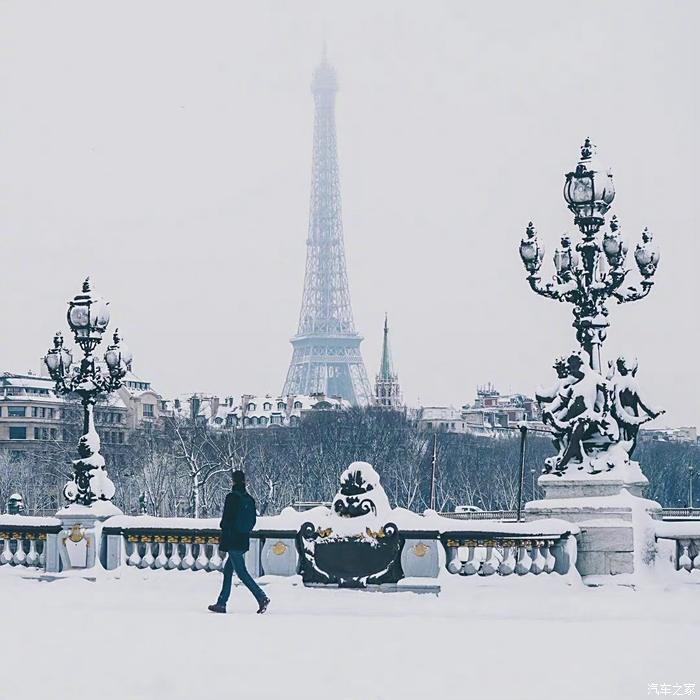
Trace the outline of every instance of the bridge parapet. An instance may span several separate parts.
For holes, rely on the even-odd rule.
[[[671,557],[676,569],[685,571],[700,570],[700,521],[683,520],[661,522],[656,524],[656,539],[657,543],[665,544],[672,543]]]
[[[17,566],[43,569],[57,566],[55,559],[57,555],[56,541],[62,525],[58,519],[49,517],[30,517],[22,515],[0,515],[0,566]]]

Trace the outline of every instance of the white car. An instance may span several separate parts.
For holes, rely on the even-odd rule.
[[[458,505],[460,506],[455,506],[454,511],[456,513],[470,513],[483,512],[483,509],[473,505]]]

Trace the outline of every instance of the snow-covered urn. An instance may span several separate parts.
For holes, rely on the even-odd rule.
[[[333,583],[345,586],[363,586],[369,583],[395,582],[402,576],[399,558],[401,546],[397,525],[389,521],[392,510],[378,474],[370,464],[365,462],[354,462],[342,473],[340,489],[334,498],[329,513],[314,522],[305,522],[300,529],[302,544],[302,573],[305,583]]]
[[[379,475],[370,463],[357,461],[351,464],[342,474],[340,478],[340,488],[333,500],[329,517],[335,530],[341,531],[345,534],[361,534],[369,527],[376,530],[379,523],[384,524],[391,514],[391,507],[385,491],[381,484]]]
[[[23,497],[18,493],[13,493],[8,497],[7,508],[7,513],[11,515],[15,515],[24,513],[25,509]]]

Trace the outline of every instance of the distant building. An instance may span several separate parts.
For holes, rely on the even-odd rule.
[[[82,421],[82,409],[78,398],[56,394],[54,383],[50,378],[29,373],[19,374],[5,372],[0,375],[0,449],[22,452],[40,448],[46,442],[74,441]],[[120,445],[128,443],[129,434],[136,429],[156,422],[161,418],[165,405],[160,395],[151,388],[150,384],[129,373],[125,379],[123,387],[95,405],[94,418],[102,443]]]
[[[459,410],[453,407],[421,407],[418,412],[418,424],[422,430],[478,434],[491,434],[500,429],[514,428],[524,422],[541,426],[539,410],[535,400],[520,394],[502,395],[490,384],[478,388],[475,402],[471,405],[467,404]]]
[[[477,396],[474,404],[463,406],[461,415],[469,427],[478,432],[495,428],[504,428],[513,427],[522,422],[536,422],[540,420],[540,416],[538,406],[535,400],[522,394],[503,395],[491,384],[477,388]]]
[[[385,314],[385,319],[383,341],[380,368],[375,380],[374,395],[374,399],[375,405],[382,408],[395,410],[403,408],[403,401],[397,374],[394,372],[389,339],[388,317]]]
[[[419,428],[426,431],[441,432],[468,433],[469,429],[459,410],[453,407],[421,407],[418,411],[417,416],[417,420]]]
[[[641,427],[639,434],[639,439],[644,440],[669,442],[698,443],[698,436],[696,426],[687,426],[676,428],[651,428]]]
[[[327,410],[347,410],[352,406],[349,402],[339,397],[327,397],[322,394],[283,396],[243,394],[238,401],[229,395],[223,399],[217,396],[202,394],[194,394],[187,397],[175,399],[169,403],[169,412],[174,416],[221,428],[249,428],[294,427],[309,412]]]

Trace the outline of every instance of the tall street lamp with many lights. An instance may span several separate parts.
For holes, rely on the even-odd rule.
[[[117,331],[113,334],[113,342],[107,349],[101,362],[94,354],[101,341],[109,323],[110,316],[108,303],[91,290],[89,279],[85,279],[81,292],[68,305],[67,319],[75,340],[83,354],[78,365],[74,365],[72,353],[64,347],[64,340],[60,330],[54,337],[54,346],[45,356],[44,361],[60,395],[73,394],[80,398],[83,409],[83,433],[78,442],[78,459],[73,460],[74,477],[65,485],[63,493],[69,503],[88,507],[98,502],[111,502],[115,488],[106,471],[104,458],[100,453],[100,440],[95,428],[93,410],[98,398],[120,388],[124,378],[131,365],[132,355],[122,343]]]

